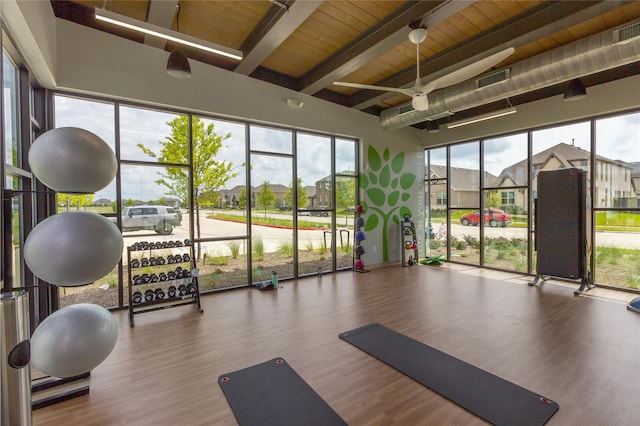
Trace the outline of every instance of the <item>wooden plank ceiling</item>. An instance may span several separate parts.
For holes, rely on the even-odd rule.
[[[142,43],[152,43],[139,34],[95,21],[93,8],[102,8],[141,21],[149,21],[197,38],[243,51],[244,59],[240,62],[192,50],[186,51],[190,59],[244,74],[334,102],[376,114],[385,109],[409,101],[407,96],[335,86],[333,80],[394,87],[410,86],[416,79],[416,48],[408,39],[411,24],[420,23],[428,28],[428,37],[420,46],[420,73],[424,81],[463,66],[465,60],[489,50],[514,46],[516,52],[497,67],[508,65],[611,28],[640,19],[640,1],[604,1],[480,0],[476,1],[334,0],[322,1],[304,0],[195,1],[159,0],[88,0],[62,1],[52,0],[51,4],[57,18],[66,19]],[[595,83],[639,73],[640,64],[635,63],[621,71],[593,79]],[[155,41],[154,46],[170,51],[174,45]]]

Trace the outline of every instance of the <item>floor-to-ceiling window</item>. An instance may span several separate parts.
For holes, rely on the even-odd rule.
[[[427,221],[433,229],[427,232],[428,244],[427,255],[444,253],[438,241],[439,231],[438,218],[444,208],[451,221],[447,241],[450,248],[448,260],[528,273],[536,272],[536,256],[533,227],[534,203],[537,196],[537,176],[541,171],[575,167],[589,173],[589,204],[592,215],[593,267],[591,271],[595,283],[640,290],[640,138],[640,112],[636,112],[531,130],[517,134],[500,136],[426,150],[425,162],[427,176],[425,182]]]
[[[481,181],[479,149],[481,144],[477,141],[454,145],[449,148],[449,195],[448,199],[449,209],[450,232],[448,240],[450,245],[451,258],[464,263],[479,264],[480,260],[479,244],[481,219],[479,212],[481,207],[480,196]]]
[[[426,205],[425,214],[425,256],[431,257],[447,255],[447,238],[449,226],[448,207],[447,151],[446,147],[427,150],[425,157],[425,201]]]
[[[518,134],[484,140],[482,144],[483,152],[483,169],[485,173],[485,179],[483,187],[483,196],[486,219],[482,222],[484,233],[482,251],[484,265],[501,268],[527,272],[528,224],[529,199],[528,195],[527,140],[526,132]]]
[[[282,279],[323,271],[331,271],[352,266],[353,211],[356,201],[358,140],[215,118],[107,100],[57,93],[54,97],[56,127],[69,126],[82,127],[102,137],[114,151],[119,162],[118,174],[111,185],[93,195],[58,194],[58,211],[81,209],[103,214],[119,226],[125,240],[122,263],[108,275],[89,286],[63,290],[61,297],[63,305],[87,301],[109,307],[121,307],[128,304],[129,260],[141,260],[147,253],[138,251],[130,253],[126,248],[139,241],[193,240],[201,292],[212,291],[270,280],[273,271]]]
[[[3,178],[0,188],[3,196],[2,211],[2,222],[10,225],[2,231],[2,273],[1,277],[2,291],[11,291],[24,288],[29,294],[29,310],[32,330],[48,313],[51,307],[51,295],[55,293],[54,287],[38,286],[39,282],[25,265],[24,258],[24,244],[35,223],[36,212],[34,210],[36,195],[28,162],[28,151],[34,139],[42,133],[45,121],[44,90],[37,88],[21,56],[8,36],[3,29],[0,38],[2,42],[2,57],[1,132],[2,157],[1,166]],[[52,200],[51,194],[42,193],[38,195],[44,204]]]
[[[599,283],[635,289],[640,289],[640,112],[595,120],[595,183],[593,200],[594,226],[595,232],[593,241],[595,262],[594,280]]]

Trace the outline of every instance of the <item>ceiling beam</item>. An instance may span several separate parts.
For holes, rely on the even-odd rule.
[[[548,2],[541,5],[535,10],[523,17],[516,17],[501,25],[496,29],[485,32],[452,48],[431,57],[420,64],[423,83],[432,80],[481,58],[510,46],[517,48],[538,39],[589,19],[597,17],[607,12],[621,7],[626,2],[620,1],[604,1],[594,2],[572,1]],[[396,95],[392,94],[362,90],[351,95],[349,103],[352,108],[362,110]],[[375,83],[377,85],[392,87],[410,87],[415,83],[416,67],[412,66],[393,76]]]
[[[256,26],[256,30],[247,39],[242,47],[245,56],[235,69],[235,72],[245,75],[249,75],[261,65],[263,61],[307,19],[322,3],[322,1],[309,0],[303,1],[299,1],[289,2],[287,10],[274,5],[260,23]]]
[[[147,17],[147,22],[158,26],[171,29],[171,27],[178,8],[178,0],[151,0],[149,3]],[[166,40],[149,35],[145,35],[144,44],[146,44],[161,49],[165,49]]]
[[[472,3],[472,1],[453,1],[449,0],[438,2],[409,2],[397,11],[388,16],[385,20],[343,49],[305,74],[301,79],[303,88],[301,93],[313,94],[323,89],[384,53],[407,41],[410,30],[409,24],[415,21],[422,21],[423,25],[430,26],[447,18]]]

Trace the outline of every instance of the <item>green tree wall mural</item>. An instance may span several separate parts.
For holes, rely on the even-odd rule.
[[[405,161],[404,153],[399,153],[390,160],[390,153],[387,147],[381,156],[373,146],[369,145],[367,151],[367,161],[369,165],[369,171],[360,173],[359,185],[365,192],[371,204],[363,202],[368,217],[365,224],[365,231],[370,231],[377,228],[381,223],[382,229],[382,260],[387,261],[389,256],[388,245],[388,227],[390,223],[399,224],[399,217],[412,214],[411,209],[405,205],[411,197],[410,190],[416,179],[415,175],[410,173],[402,173]]]

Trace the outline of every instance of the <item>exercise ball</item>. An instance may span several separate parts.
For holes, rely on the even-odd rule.
[[[71,211],[50,216],[35,227],[26,239],[24,250],[24,258],[26,263],[35,275],[45,281],[59,286],[67,287],[86,285],[110,273],[117,264],[122,256],[123,246],[122,236],[117,226],[101,215],[92,212],[78,211]]]
[[[55,312],[45,319],[36,329],[31,338],[31,363],[40,371],[50,376],[62,378],[76,376],[90,371],[104,361],[114,348],[118,335],[118,329],[117,322],[112,314],[103,307],[92,304],[75,304],[63,308]]]
[[[365,240],[365,236],[364,232],[360,231],[357,231],[355,235],[355,240],[357,241],[361,241]]]
[[[61,127],[49,131],[43,134],[35,140],[30,149],[28,156],[29,164],[34,175],[43,183],[50,188],[58,192],[69,193],[94,193],[104,188],[112,182],[116,174],[117,168],[117,161],[114,153],[105,141],[96,135],[86,130],[72,127]]]

